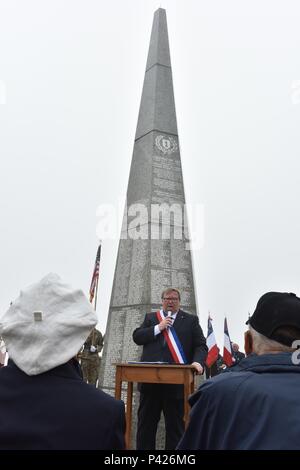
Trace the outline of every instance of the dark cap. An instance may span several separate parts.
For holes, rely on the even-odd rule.
[[[290,346],[294,340],[300,338],[294,338],[288,339],[276,333],[276,330],[281,327],[293,327],[300,330],[300,299],[293,293],[286,293],[270,292],[263,295],[259,300],[253,314],[246,323],[251,325],[257,332],[280,343]]]

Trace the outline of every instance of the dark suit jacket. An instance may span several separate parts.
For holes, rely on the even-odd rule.
[[[199,323],[198,316],[179,310],[173,325],[182,347],[189,365],[193,362],[198,362],[204,367],[207,351],[206,341]],[[174,363],[170,352],[162,333],[154,336],[154,326],[159,323],[155,312],[146,314],[142,325],[133,332],[133,339],[136,344],[143,345],[143,349],[141,361],[158,361]],[[147,383],[147,387],[141,386],[140,390],[144,392],[150,388]],[[182,386],[168,386],[180,391]]]
[[[33,450],[99,450],[124,449],[125,420],[124,403],[116,400],[93,386],[84,383],[74,360],[41,374],[34,376],[29,376],[20,370],[11,360],[9,365],[0,369],[0,450],[28,449]]]

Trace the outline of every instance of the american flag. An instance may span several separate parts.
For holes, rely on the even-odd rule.
[[[100,244],[97,251],[96,259],[91,283],[89,292],[90,296],[90,301],[92,304],[92,302],[94,298],[97,284],[99,276],[100,259],[101,249],[101,244]]]

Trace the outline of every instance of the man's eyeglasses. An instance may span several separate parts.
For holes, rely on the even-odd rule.
[[[166,297],[168,298],[163,298],[164,301],[170,301],[175,302],[179,301],[179,298],[172,298]]]

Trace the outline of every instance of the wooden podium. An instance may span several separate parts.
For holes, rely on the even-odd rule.
[[[126,418],[126,436],[125,434],[126,448],[130,448],[131,438],[132,404],[133,382],[145,383],[178,384],[184,384],[184,417],[185,427],[187,427],[188,421],[189,409],[188,398],[190,394],[194,392],[194,369],[188,365],[174,365],[154,363],[153,364],[145,363],[117,363],[116,368],[115,398],[121,399],[122,382],[124,381],[128,382],[127,393]]]

